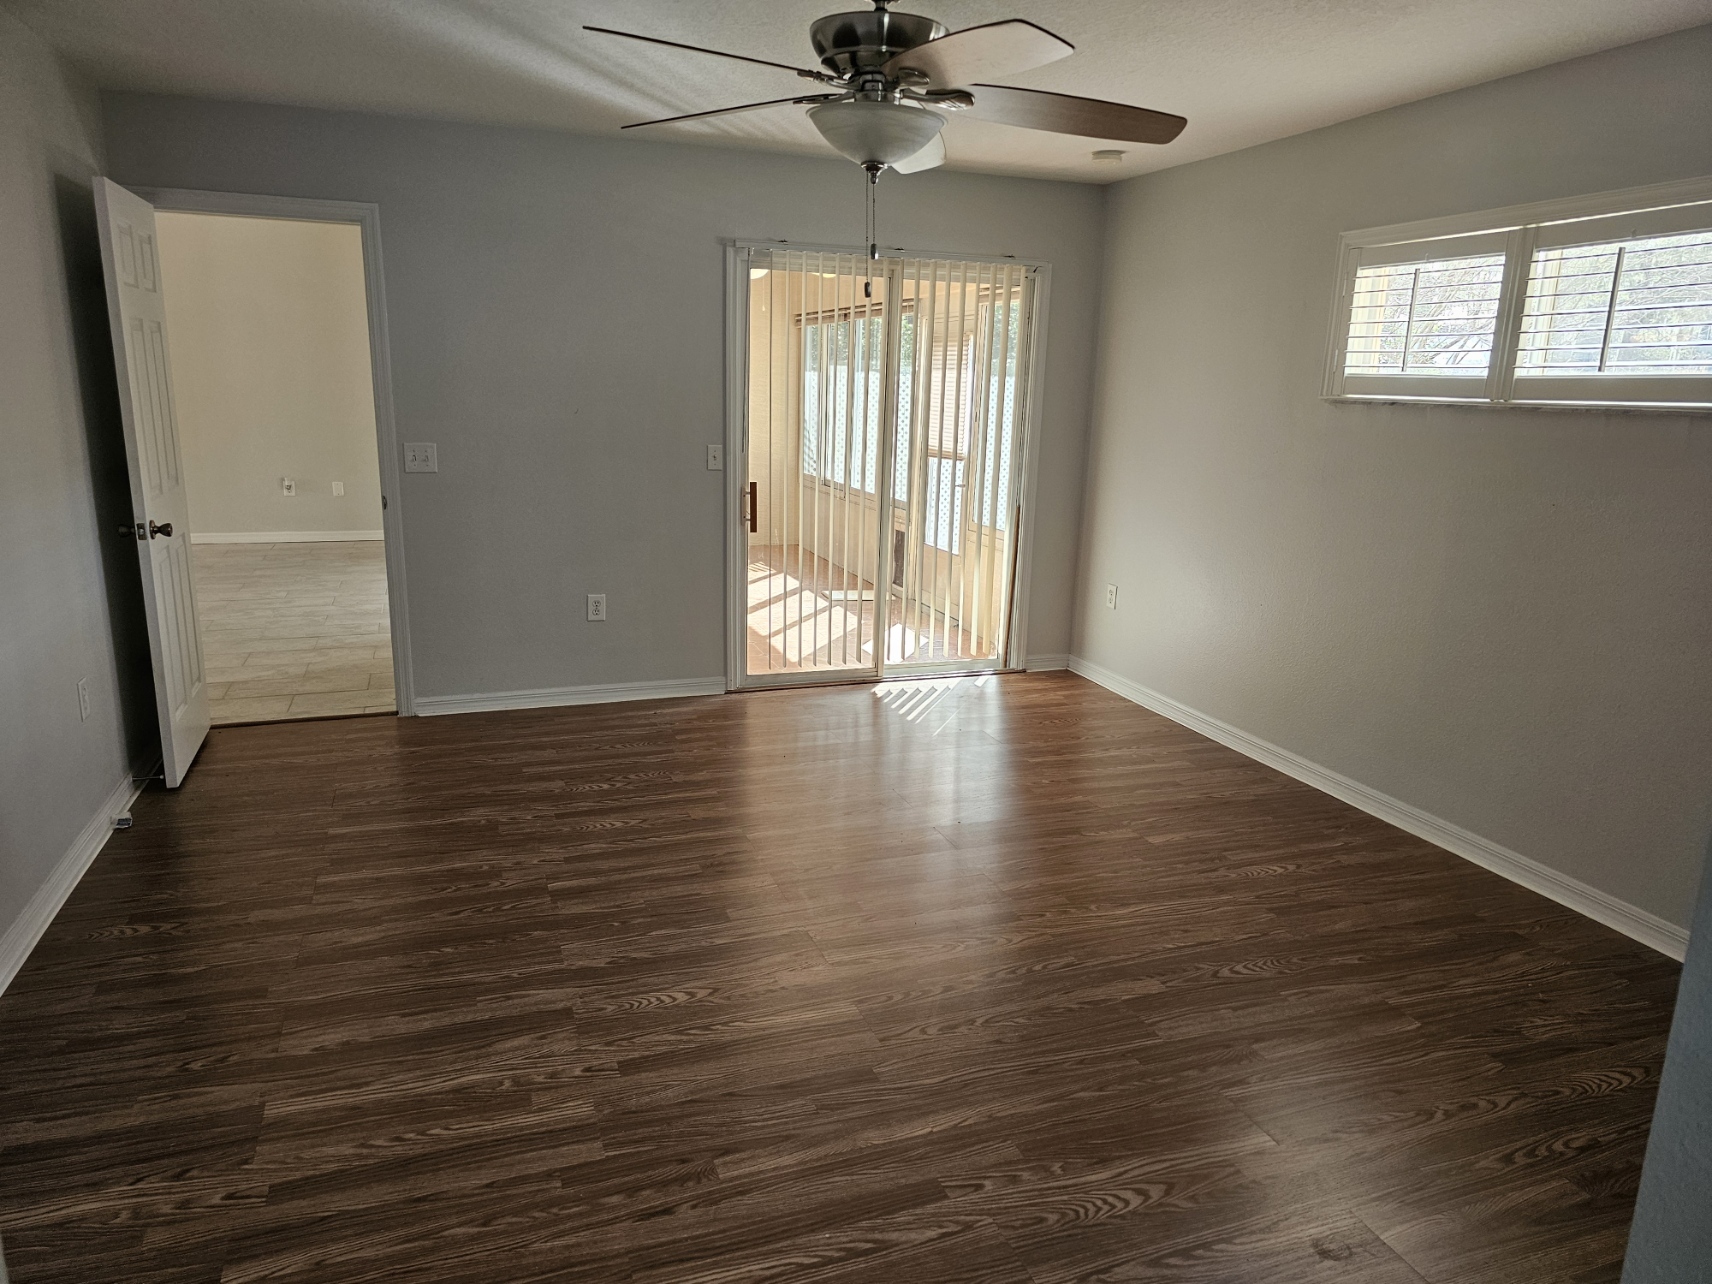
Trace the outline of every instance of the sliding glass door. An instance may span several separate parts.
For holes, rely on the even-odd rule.
[[[1035,297],[1034,269],[1013,263],[895,257],[876,261],[845,253],[756,248],[747,252],[741,517],[746,574],[735,609],[741,616],[741,686],[875,678],[890,673],[1000,668],[1007,664]]]

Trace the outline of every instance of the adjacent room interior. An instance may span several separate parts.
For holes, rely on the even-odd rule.
[[[1712,239],[1712,0],[1443,0],[1220,6],[1091,0],[833,8],[813,0],[708,5],[0,0],[0,439],[0,1276],[14,1284],[247,1280],[886,1284],[1691,1284],[1712,1257]]]
[[[393,672],[361,229],[356,224],[163,211],[156,218],[161,275],[172,285],[165,295],[171,377],[188,501],[194,589],[213,725],[394,711]]]

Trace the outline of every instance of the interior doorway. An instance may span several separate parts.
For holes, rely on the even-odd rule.
[[[156,223],[179,442],[188,506],[192,577],[212,725],[396,711],[380,478],[361,229],[356,223],[159,210]]]
[[[219,711],[223,722],[303,718],[377,711],[414,712],[397,479],[399,463],[392,404],[377,207],[370,204],[179,190],[131,190],[99,177],[94,192],[132,504],[131,519],[114,533],[137,550],[161,748],[161,777],[169,789],[181,785]],[[221,253],[187,242],[161,249],[161,219],[175,212],[233,217],[181,227],[220,231]],[[311,224],[343,229],[319,238],[323,265],[314,271],[263,236]],[[300,481],[346,504],[315,514],[268,504],[300,500]],[[180,397],[188,394],[196,421],[191,448],[200,459],[188,461],[180,431]],[[318,414],[346,421],[338,449],[316,437]],[[193,558],[197,524],[217,544],[247,547]],[[185,279],[176,321],[168,317],[169,271]],[[187,331],[175,373],[169,331],[174,323]],[[306,544],[364,545],[318,556]],[[279,464],[279,453],[307,444],[297,463]],[[214,608],[206,639],[199,597]]]
[[[899,674],[1010,668],[1016,631],[1015,587],[1025,498],[1023,482],[1039,293],[1037,268],[1012,261],[949,260],[756,247],[738,251],[743,306],[740,465],[740,579],[733,591],[733,685],[747,687],[869,679]]]

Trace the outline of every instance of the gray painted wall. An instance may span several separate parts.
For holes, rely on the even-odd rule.
[[[705,444],[723,440],[723,237],[852,244],[862,239],[863,175],[846,162],[310,110],[119,94],[102,100],[113,177],[125,183],[378,202],[380,210],[400,441],[437,442],[440,473],[405,476],[401,495],[417,694],[429,696],[716,676],[724,674],[723,487],[705,465]],[[1096,316],[1103,196],[1093,187],[948,173],[886,178],[880,189],[880,239],[919,250],[1013,255],[1051,261],[1054,275],[1029,640],[1032,654],[1067,652]],[[610,622],[585,622],[584,594],[608,594]]]
[[[1123,183],[1110,191],[1105,289],[1075,650],[1094,663],[1681,925],[1689,918],[1712,810],[1712,417],[1330,404],[1319,398],[1339,232],[1712,173],[1712,27],[1704,27],[1413,104],[1301,136]],[[1102,600],[1107,582],[1121,586],[1115,613]]]
[[[1624,1284],[1712,1284],[1712,878],[1703,878],[1656,1104],[1622,1278]]]
[[[0,550],[0,851],[0,937],[13,924],[80,833],[152,745],[152,704],[123,709],[121,689],[148,697],[146,639],[139,630],[140,589],[134,545],[103,536],[131,514],[89,180],[100,167],[101,147],[97,100],[27,29],[0,13],[0,273],[6,306],[0,310]],[[77,693],[78,680],[88,679],[92,713],[81,721]]]

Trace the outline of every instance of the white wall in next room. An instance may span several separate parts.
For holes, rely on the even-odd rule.
[[[171,348],[170,352],[193,535],[202,538],[280,534],[311,537],[363,532],[380,535],[381,507],[360,228],[353,224],[163,212],[157,218]],[[288,477],[296,493],[284,493]]]

